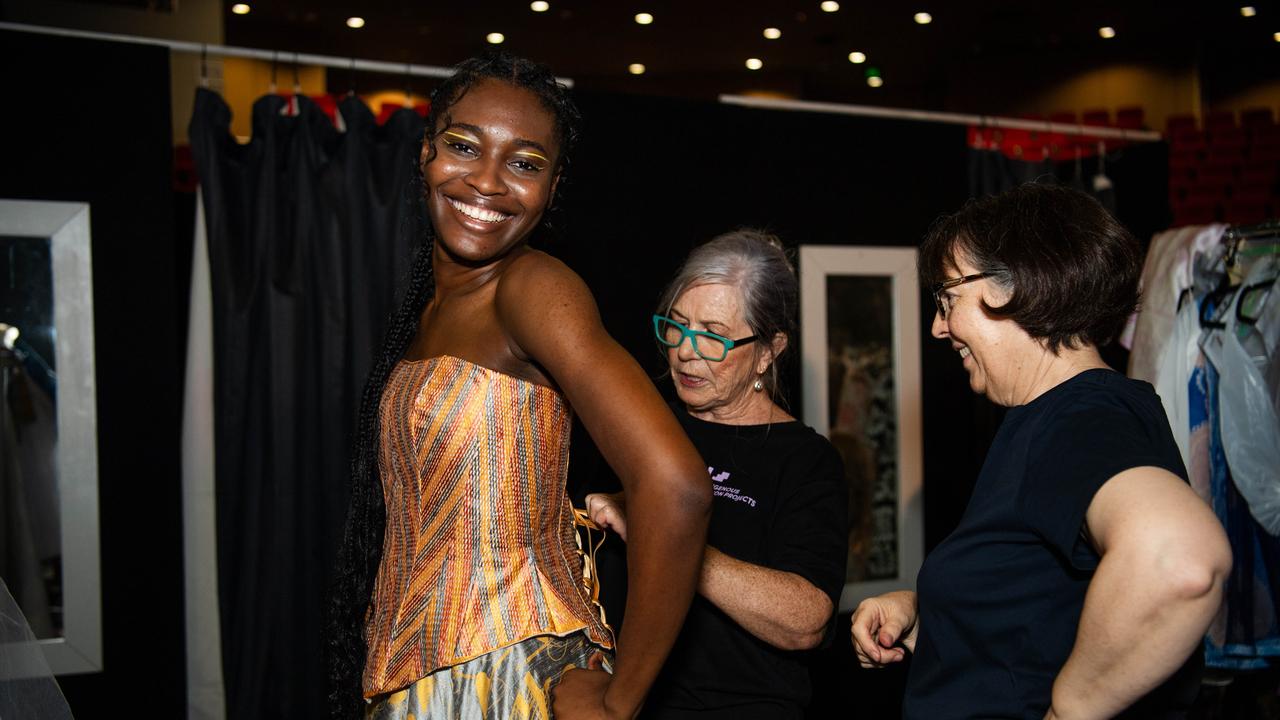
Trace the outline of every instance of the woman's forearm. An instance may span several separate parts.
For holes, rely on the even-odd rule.
[[[1072,653],[1055,680],[1052,697],[1053,718],[1110,718],[1122,711],[1173,674],[1201,642],[1205,630],[1221,602],[1221,581],[1207,564],[1169,572],[1170,576],[1152,577],[1160,573],[1125,567],[1119,558],[1104,558],[1090,586]]]
[[[1054,683],[1050,716],[1058,718],[1110,718],[1128,707],[1173,674],[1198,646],[1221,602],[1223,585],[1232,561],[1225,535],[1215,516],[1183,481],[1164,470],[1138,467],[1115,476],[1099,490],[1088,510],[1087,525],[1102,558],[1087,591],[1073,649]]]
[[[706,547],[698,591],[751,634],[780,649],[793,650],[812,648],[820,642],[834,608],[830,598],[815,586],[797,574],[768,568],[731,557],[711,546]]]
[[[697,477],[683,487],[674,483],[639,483],[627,490],[627,513],[630,526],[627,545],[628,578],[627,617],[619,638],[613,679],[605,696],[606,708],[618,717],[632,717],[638,710],[680,629],[696,586],[703,555],[696,549],[704,546],[711,499],[704,469],[695,466]],[[652,487],[669,484],[675,487]]]

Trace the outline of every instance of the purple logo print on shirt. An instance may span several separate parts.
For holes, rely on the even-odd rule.
[[[731,477],[729,471],[723,471],[717,474],[714,468],[709,466],[708,471],[714,484],[713,489],[713,495],[716,497],[722,497],[729,500],[744,503],[754,508],[756,505],[756,500],[748,496],[740,494],[742,489],[728,486],[723,484]]]

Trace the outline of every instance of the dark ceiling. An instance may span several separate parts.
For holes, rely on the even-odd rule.
[[[227,45],[446,66],[485,49],[488,32],[503,32],[506,50],[540,60],[586,89],[703,97],[729,92],[766,91],[807,99],[990,113],[1016,107],[1018,97],[1094,67],[1132,62],[1178,70],[1199,68],[1203,94],[1211,101],[1258,83],[1280,79],[1280,2],[1255,2],[1256,16],[1244,18],[1235,2],[1012,2],[1004,0],[965,2],[872,3],[843,0],[837,13],[822,12],[818,0],[644,0],[550,0],[550,11],[534,13],[528,1],[399,2],[388,0],[250,0],[251,13],[235,16],[225,2]],[[875,67],[885,80],[878,90],[866,84],[867,68]],[[870,61],[860,67],[846,60],[853,49],[866,53]],[[918,10],[932,13],[933,23],[919,26],[912,18]],[[655,22],[643,27],[632,19],[637,12],[651,12]],[[346,17],[362,16],[367,24],[359,31],[347,28]],[[643,63],[648,71],[639,77],[627,74],[630,63]],[[752,72],[743,65],[749,56],[763,60],[763,68]],[[1117,36],[1106,41],[1097,32],[1104,24],[1115,28]],[[763,38],[765,26],[782,30],[779,40]]]

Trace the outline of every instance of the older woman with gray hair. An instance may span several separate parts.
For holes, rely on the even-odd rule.
[[[694,250],[664,293],[653,320],[656,339],[665,354],[680,403],[675,414],[706,462],[714,484],[713,508],[698,591],[681,634],[645,706],[642,717],[800,718],[811,693],[803,651],[818,645],[827,635],[843,583],[847,548],[847,488],[839,455],[827,440],[791,416],[780,403],[778,366],[795,338],[796,275],[776,237],[758,231],[742,230],[723,235]],[[586,498],[591,519],[627,538],[625,497],[599,494]]]

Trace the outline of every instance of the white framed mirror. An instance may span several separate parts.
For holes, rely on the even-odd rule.
[[[8,394],[5,398],[5,431],[26,441],[0,450],[8,458],[4,480],[12,491],[0,512],[10,531],[10,554],[16,558],[0,571],[35,634],[35,644],[53,674],[93,672],[103,669],[102,643],[94,325],[89,206],[83,203],[0,200],[0,323],[9,327],[0,329]],[[34,672],[26,662],[0,669],[16,678]]]

